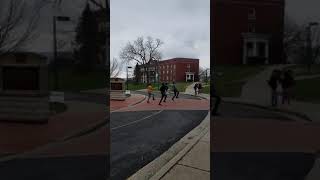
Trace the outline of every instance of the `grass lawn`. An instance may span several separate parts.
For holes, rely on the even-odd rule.
[[[54,103],[50,103],[50,111],[56,113],[56,114],[64,112],[67,110],[67,106],[65,104],[61,103],[52,102]]]
[[[286,70],[290,69],[293,70],[295,76],[300,76],[311,75],[320,74],[320,65],[316,64],[318,65],[312,65],[310,69],[310,73],[307,65],[296,65],[289,67],[285,68]]]
[[[101,70],[97,70],[92,72],[86,73],[75,72],[73,69],[69,68],[60,68],[58,71],[58,84],[59,88],[57,89],[64,91],[73,91],[77,92],[83,90],[96,89],[100,88],[104,88],[108,86],[107,81],[106,71]],[[54,88],[54,72],[51,70],[49,73],[49,86],[52,91]]]
[[[210,84],[209,84],[205,86],[204,86],[201,93],[210,94]]]
[[[309,102],[320,103],[320,78],[316,78],[312,79],[300,80],[296,82],[296,86],[293,91],[294,95],[295,98],[299,101],[305,101]]]
[[[242,87],[245,83],[245,79],[255,75],[264,70],[266,66],[262,65],[230,65],[226,66],[215,66],[214,69],[216,75],[214,76],[214,80],[215,86],[219,95],[223,97],[239,97],[241,94]],[[217,74],[221,74],[220,76]]]
[[[132,91],[138,90],[145,89],[147,88],[147,84],[145,83],[138,83],[130,82],[128,85],[128,89]],[[152,83],[153,88],[157,89],[158,88],[156,83]]]

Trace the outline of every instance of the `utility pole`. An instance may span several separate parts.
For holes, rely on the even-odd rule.
[[[306,46],[306,56],[308,63],[307,61],[308,67],[308,71],[310,74],[311,68],[311,66],[313,62],[313,55],[312,42],[311,38],[312,32],[312,26],[316,26],[320,24],[317,22],[310,22],[306,28],[307,37],[306,42],[307,40],[306,44],[307,48]]]
[[[57,57],[57,48],[56,31],[56,16],[53,16],[53,52],[54,56],[53,57],[54,79],[54,89],[55,91],[58,90],[58,82],[57,65],[57,61],[56,63]]]

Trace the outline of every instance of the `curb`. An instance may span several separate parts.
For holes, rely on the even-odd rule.
[[[121,112],[121,110],[134,107],[135,106],[141,103],[146,100],[146,97],[148,96],[143,95],[141,96],[144,96],[143,99],[142,99],[137,102],[135,102],[131,104],[126,107],[124,107],[119,109],[113,110],[115,111],[110,111],[110,113],[117,112]]]
[[[313,121],[306,115],[307,114],[292,111],[288,110],[286,110],[275,108],[270,107],[257,104],[245,102],[241,102],[229,100],[223,100],[222,98],[222,102],[225,102],[234,104],[238,104],[250,106],[258,108],[272,111],[282,113],[284,113],[298,117],[306,121],[311,122]]]
[[[141,103],[146,100],[146,96],[144,95],[143,94],[144,98],[140,100],[139,101],[129,105],[128,107],[132,107],[136,105]]]
[[[166,174],[167,174],[174,165],[186,155],[205,134],[209,131],[210,127],[210,113],[209,111],[204,120],[196,127],[172,146],[169,149],[154,160],[145,166],[127,179],[128,180],[158,180],[162,178]]]

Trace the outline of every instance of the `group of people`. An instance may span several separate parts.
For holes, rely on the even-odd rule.
[[[160,103],[165,102],[166,102],[167,97],[169,93],[169,88],[168,83],[162,83],[161,88],[160,86],[161,98],[159,102],[159,105],[163,105]],[[150,98],[152,97],[154,101],[155,99],[153,91],[154,89],[150,83],[149,83],[147,88],[148,94],[148,98],[147,103],[150,103]],[[179,98],[179,92],[175,84],[175,82],[173,82],[171,87],[171,91],[172,90],[174,94],[173,95],[172,100],[173,102],[175,98]]]
[[[273,106],[277,106],[278,102],[278,97],[281,96],[282,96],[282,104],[286,104],[284,103],[290,104],[291,96],[292,96],[291,92],[294,85],[295,85],[295,81],[293,77],[293,73],[292,70],[283,70],[283,71],[276,69],[275,71],[274,69],[270,77],[270,78],[267,82],[271,89],[271,105]]]
[[[200,83],[195,83],[194,88],[195,96],[197,96],[200,92],[202,88],[202,84]]]

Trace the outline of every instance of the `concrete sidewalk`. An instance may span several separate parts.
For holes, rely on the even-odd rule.
[[[180,179],[187,180],[209,180],[210,178],[210,127],[209,129],[203,137],[174,165],[162,178],[159,179],[166,180]]]

